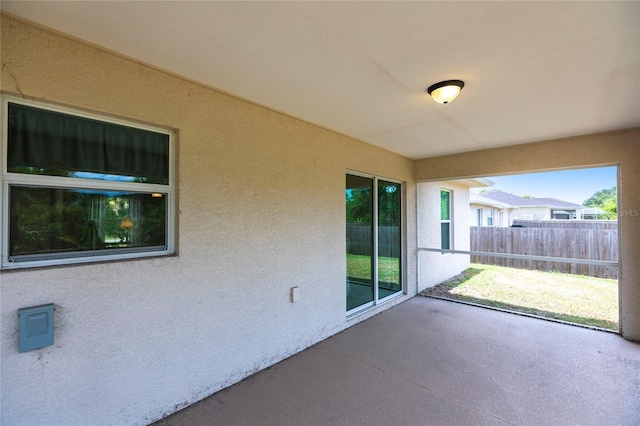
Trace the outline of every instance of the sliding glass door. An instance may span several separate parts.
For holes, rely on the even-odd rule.
[[[378,180],[378,209],[377,219],[378,225],[377,240],[377,259],[378,271],[377,275],[378,299],[380,300],[402,291],[401,270],[401,184]]]
[[[347,272],[346,283],[347,297],[346,308],[348,312],[355,312],[375,304],[384,299],[402,293],[402,255],[401,184],[353,174],[348,174],[346,178],[346,252]]]
[[[374,248],[373,244],[374,238],[374,229],[373,225],[374,215],[374,179],[352,175],[347,175],[346,182],[346,226],[347,276],[346,280],[347,288],[347,312],[360,306],[373,304],[374,298]]]

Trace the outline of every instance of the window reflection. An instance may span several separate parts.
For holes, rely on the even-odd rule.
[[[378,298],[382,299],[397,292],[402,290],[400,273],[401,268],[401,184],[387,182],[380,180],[378,183]]]
[[[10,237],[9,252],[10,256],[32,255],[65,252],[74,252],[147,247],[166,247],[166,196],[159,196],[147,193],[104,191],[92,189],[73,189],[19,186],[11,186],[10,223]]]
[[[347,259],[347,311],[374,301],[373,272],[373,264],[372,260],[373,254],[373,179],[357,176],[347,175],[346,184]]]

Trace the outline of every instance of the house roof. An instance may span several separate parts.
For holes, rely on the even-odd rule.
[[[584,206],[573,203],[560,200],[553,198],[536,198],[528,200],[534,203],[531,205],[540,205],[549,206],[553,208],[568,209],[583,209]]]
[[[572,210],[585,208],[584,206],[552,198],[527,198],[508,193],[498,190],[492,190],[481,193],[484,197],[523,208],[524,207],[546,207],[554,209],[568,209]]]
[[[248,2],[220,1],[195,2],[19,1],[3,0],[0,4],[2,10],[208,86],[414,159],[640,126],[640,2]],[[436,104],[424,90],[432,84],[447,79],[462,79],[466,84],[458,99],[447,105]]]
[[[510,204],[488,198],[476,193],[470,192],[470,205],[480,205],[485,206],[496,207],[502,209],[517,209],[518,207]]]

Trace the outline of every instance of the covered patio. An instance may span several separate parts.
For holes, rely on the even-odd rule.
[[[341,424],[394,425],[510,424],[559,425],[631,425],[640,423],[640,345],[623,339],[618,335],[429,298],[417,296],[213,395],[157,423],[163,426],[186,425],[316,425]]]
[[[640,2],[201,2],[1,1],[0,114],[2,120],[0,191],[0,425],[148,425],[201,400],[207,401],[165,421],[189,424],[485,424],[638,424],[638,345],[640,337],[640,75]],[[420,292],[467,269],[469,264],[469,189],[476,180],[499,175],[614,166],[618,169],[619,336],[415,297]],[[463,91],[455,102],[440,103],[431,88],[447,81]],[[362,240],[348,235],[347,224],[362,232]]]

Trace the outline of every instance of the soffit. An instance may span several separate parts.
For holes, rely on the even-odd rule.
[[[96,44],[276,110],[415,159],[542,140],[640,126],[640,2],[166,2],[20,2],[3,0],[2,10]],[[439,80],[462,79],[466,85],[457,101],[447,105],[436,104],[425,92],[426,87]]]

